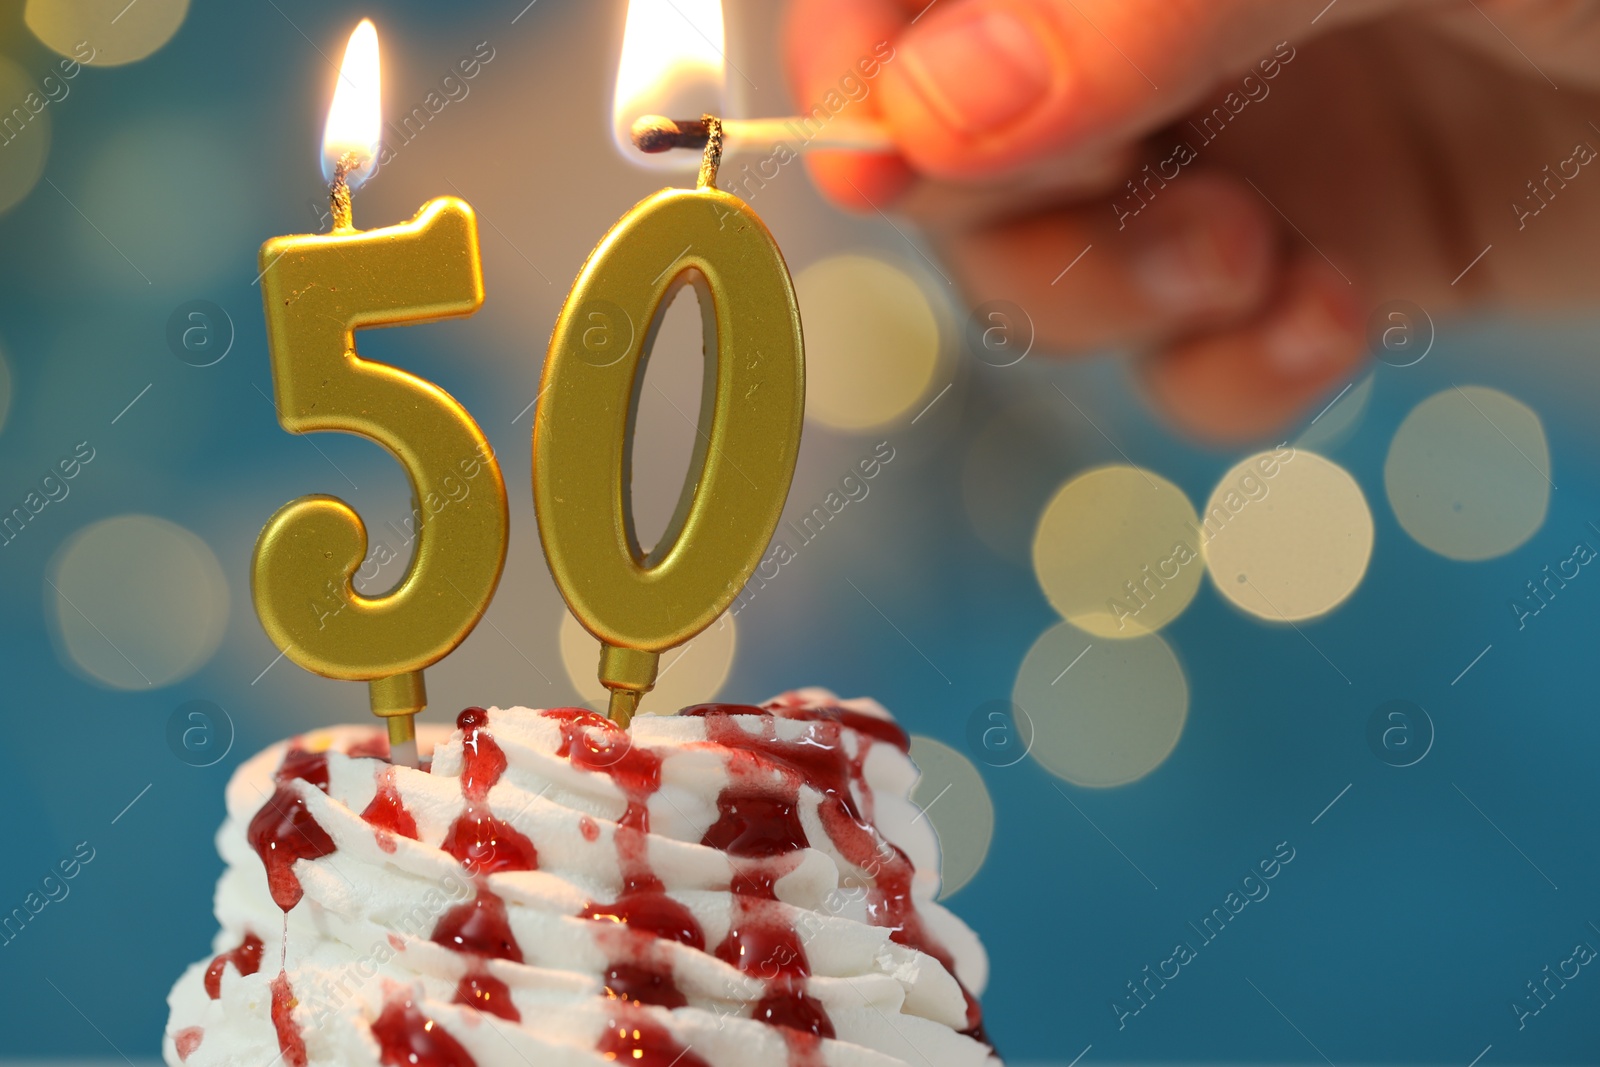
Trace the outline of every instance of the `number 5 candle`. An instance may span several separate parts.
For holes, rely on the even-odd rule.
[[[416,764],[413,716],[427,704],[422,670],[451,652],[477,624],[492,597],[505,560],[509,514],[502,475],[482,432],[465,409],[437,385],[394,367],[361,358],[353,344],[356,329],[414,323],[474,313],[484,298],[475,213],[454,196],[430,200],[408,223],[364,232],[353,229],[350,192],[375,171],[381,120],[377,36],[369,20],[353,32],[342,65],[324,139],[324,167],[332,181],[333,229],[329,234],[273,238],[261,247],[262,287],[279,421],[292,434],[339,431],[373,439],[399,460],[411,484],[416,531],[413,560],[397,587],[381,597],[364,597],[351,583],[368,549],[366,526],[349,504],[328,495],[305,496],[284,506],[265,526],[257,543],[251,578],[256,610],[267,633],[290,660],[322,676],[368,682],[371,710],[388,721],[392,760]]]

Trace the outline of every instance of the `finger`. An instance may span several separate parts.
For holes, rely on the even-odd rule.
[[[998,220],[1045,212],[1062,204],[1108,199],[1142,163],[1145,150],[1141,145],[1122,145],[1101,152],[1053,157],[1016,174],[981,182],[949,182],[913,176],[896,206],[897,211],[928,231],[972,229]]]
[[[1237,327],[1186,340],[1148,358],[1140,374],[1153,403],[1179,427],[1200,438],[1228,444],[1264,438],[1279,431],[1334,386],[1352,377],[1367,360],[1365,329],[1356,293],[1348,282],[1313,253],[1303,253],[1290,265],[1280,289],[1264,312]]]
[[[878,118],[877,93],[885,65],[894,63],[895,46],[910,17],[902,0],[795,0],[786,11],[784,37],[790,78],[799,112],[815,121],[829,122],[836,113],[856,118]],[[860,212],[889,207],[912,182],[913,173],[897,153],[815,152],[808,155],[807,166],[822,193],[840,205]],[[847,96],[840,88],[847,78],[862,88]],[[827,105],[845,101],[837,111]]]
[[[1297,46],[1322,28],[1313,25],[1320,0],[942,0],[911,25],[896,43],[896,59],[884,67],[876,105],[901,151],[917,171],[953,180],[1003,173],[1045,155],[1142,136],[1186,111],[1225,76],[1236,77],[1249,68],[1276,71],[1293,58]],[[1416,0],[1347,0],[1346,8],[1365,12]]]
[[[939,243],[972,306],[1004,300],[1024,308],[1032,322],[1041,349],[1068,352],[1107,346],[1160,344],[1202,329],[1218,329],[1253,316],[1270,295],[1276,259],[1276,231],[1260,206],[1230,178],[1201,172],[1163,192],[1136,220],[1120,222],[1103,202],[1031,216],[947,238]]]

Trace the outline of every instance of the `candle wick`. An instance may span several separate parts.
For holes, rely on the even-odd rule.
[[[343,155],[335,165],[335,174],[330,190],[330,200],[333,228],[335,232],[353,230],[353,210],[351,194],[348,178],[349,173],[358,168],[362,162],[355,153],[351,152]]]
[[[703,190],[717,190],[716,179],[722,159],[724,142],[724,131],[721,119],[711,114],[705,114],[702,118],[707,136],[697,181],[697,188]]]

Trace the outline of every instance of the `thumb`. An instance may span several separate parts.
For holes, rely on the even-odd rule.
[[[1140,137],[1179,116],[1224,75],[1293,54],[1293,48],[1334,23],[1327,0],[933,0],[896,41],[897,59],[885,68],[879,105],[900,150],[916,170],[944,179],[972,179],[1011,171],[1045,157]],[[1338,22],[1398,6],[1406,0],[1344,0]]]

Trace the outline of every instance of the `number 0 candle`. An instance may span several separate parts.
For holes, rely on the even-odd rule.
[[[615,224],[585,262],[557,321],[547,355],[533,435],[535,505],[548,565],[573,615],[602,643],[598,678],[610,691],[610,716],[625,726],[657,676],[659,654],[696,636],[727,608],[756,568],[780,520],[798,453],[804,406],[803,345],[797,304],[786,264],[769,230],[744,201],[715,187],[722,146],[720,121],[707,115],[708,136],[696,189],[666,189],[641,201]],[[627,502],[634,416],[657,317],[685,284],[696,289],[708,338],[697,447],[675,517],[651,553],[641,550]]]
[[[286,505],[268,521],[256,545],[251,582],[256,609],[266,631],[287,657],[308,670],[332,678],[368,682],[372,712],[388,721],[392,760],[416,764],[413,716],[427,704],[422,670],[451,652],[477,624],[492,597],[504,563],[508,533],[507,502],[502,475],[482,432],[465,409],[437,385],[394,367],[364,359],[355,351],[354,331],[472,314],[484,300],[475,213],[454,196],[430,200],[409,223],[364,232],[353,229],[350,192],[375,170],[380,121],[377,36],[371,22],[363,21],[349,40],[324,138],[324,167],[332,181],[333,232],[271,239],[261,248],[262,287],[279,421],[292,434],[339,430],[379,442],[403,465],[413,491],[414,554],[407,572],[389,594],[371,598],[356,592],[352,581],[368,550],[366,526],[349,504],[325,494],[303,497]]]

